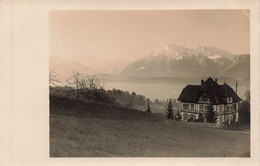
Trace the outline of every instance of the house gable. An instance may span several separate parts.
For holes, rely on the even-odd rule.
[[[206,93],[202,93],[198,98],[198,103],[205,104],[211,104],[211,102],[209,98],[208,98]]]

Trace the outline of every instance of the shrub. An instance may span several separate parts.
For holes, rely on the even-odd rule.
[[[206,117],[206,119],[208,123],[216,123],[217,119],[217,116],[214,110],[213,106],[208,106],[207,110],[208,108],[207,112]]]
[[[224,129],[231,130],[242,130],[241,125],[241,123],[239,122],[230,121],[232,122],[229,124],[228,121],[225,121],[223,124]]]
[[[193,120],[195,119],[191,118],[186,121],[190,122],[195,121]]]
[[[199,115],[198,119],[192,120],[195,122],[204,122],[204,118],[202,114],[200,112]]]
[[[175,120],[178,121],[180,121],[182,118],[180,113],[178,112],[175,116]]]

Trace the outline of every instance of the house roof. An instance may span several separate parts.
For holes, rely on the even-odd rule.
[[[220,85],[215,81],[211,78],[209,77],[204,83],[202,80],[202,85],[187,85],[182,91],[178,99],[177,100],[184,102],[198,103],[198,99],[202,94],[206,94],[207,98],[208,97],[212,104],[225,104],[227,103],[225,99],[224,101],[224,98],[229,97],[233,97],[233,102],[237,102],[242,100],[240,98],[236,93],[230,86],[225,83],[222,85]]]

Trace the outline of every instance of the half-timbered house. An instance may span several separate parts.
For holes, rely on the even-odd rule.
[[[226,122],[231,123],[232,121],[237,122],[238,120],[238,104],[241,100],[237,94],[229,85],[225,83],[222,85],[218,85],[217,79],[213,80],[210,76],[206,81],[201,80],[201,85],[187,85],[182,91],[178,99],[177,100],[181,101],[182,108],[181,111],[182,121],[195,120],[199,118],[199,113],[203,118],[207,114],[207,106],[212,105],[216,113],[218,118],[216,123],[221,123]],[[237,85],[236,90],[237,92]]]

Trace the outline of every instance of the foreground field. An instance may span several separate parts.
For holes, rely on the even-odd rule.
[[[159,116],[149,114],[135,110],[127,109],[107,104],[81,101],[51,96],[50,99],[50,156],[53,157],[142,157],[222,157],[249,157],[250,153],[250,136],[248,131],[232,131],[217,129],[207,128],[203,126],[192,125],[174,121],[168,121]]]

